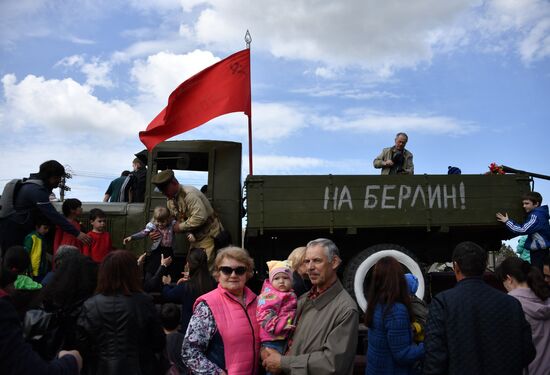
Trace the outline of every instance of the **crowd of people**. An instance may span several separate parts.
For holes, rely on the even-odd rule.
[[[259,373],[262,364],[276,374],[284,368],[310,366],[329,371],[334,366],[351,370],[353,363],[348,360],[357,343],[356,333],[358,321],[357,307],[337,279],[336,272],[339,262],[338,248],[329,240],[320,239],[312,242],[293,255],[293,261],[276,261],[270,264],[270,274],[259,297],[244,284],[253,276],[254,261],[243,248],[229,246],[217,252],[214,275],[209,272],[207,255],[204,249],[192,248],[187,257],[188,276],[174,285],[167,274],[158,280],[162,285],[162,308],[156,308],[150,295],[144,292],[144,284],[137,257],[127,250],[110,251],[99,264],[75,246],[63,245],[57,250],[56,265],[48,283],[42,288],[17,288],[20,277],[39,285],[26,274],[32,260],[23,246],[12,246],[6,251],[1,270],[2,309],[0,315],[0,323],[4,333],[0,342],[0,366],[5,374],[46,373],[64,373],[112,374],[207,373],[245,374]],[[305,295],[317,293],[322,295],[302,311],[297,308],[297,298],[293,290],[293,273],[305,265],[312,287]],[[311,336],[318,328],[318,310],[327,324],[323,334],[312,341]],[[333,354],[321,349],[329,335]],[[303,354],[315,348],[316,357],[306,358]],[[295,326],[296,314],[301,314],[303,324]],[[287,352],[290,337],[293,337],[291,353]]]
[[[220,243],[219,234],[225,230],[208,200],[198,189],[180,184],[170,169],[159,173],[151,180],[167,199],[167,205],[155,208],[150,222],[140,231],[124,238],[123,244],[149,237],[153,240],[150,250],[138,257],[128,250],[114,250],[106,228],[107,214],[96,207],[89,214],[90,231],[84,234],[77,219],[82,213],[82,203],[76,199],[66,199],[59,214],[46,197],[64,174],[63,166],[53,160],[42,164],[34,182],[22,184],[14,196],[14,213],[2,218],[0,229],[2,256],[0,275],[0,370],[1,374],[295,374],[353,374],[360,322],[368,328],[365,374],[550,374],[550,227],[547,207],[538,193],[527,193],[522,201],[528,219],[522,224],[511,221],[505,213],[496,216],[513,234],[527,234],[524,249],[530,253],[530,262],[517,257],[506,258],[498,267],[495,274],[508,294],[487,285],[483,279],[488,257],[484,249],[471,241],[457,244],[452,255],[456,286],[435,296],[429,305],[415,295],[419,283],[415,276],[405,273],[400,263],[392,257],[382,257],[373,268],[366,297],[368,306],[363,318],[356,303],[339,280],[338,271],[342,261],[338,247],[331,239],[318,238],[291,252],[287,258],[267,262],[269,272],[258,292],[246,286],[255,273],[254,261],[245,249]],[[412,173],[412,154],[405,153],[406,135],[401,133],[396,136],[396,147],[382,154],[402,153],[390,163],[379,164],[391,173]],[[171,272],[175,233],[183,232],[190,245],[184,269]],[[52,267],[48,265],[44,244],[47,231],[56,224]]]
[[[339,282],[337,271],[341,261],[338,248],[330,239],[318,239],[310,242],[289,260],[269,262],[269,274],[258,297],[246,284],[253,274],[254,262],[245,249],[229,246],[217,252],[214,275],[209,272],[207,253],[201,248],[192,248],[187,257],[188,275],[174,284],[167,274],[156,281],[162,285],[160,306],[154,304],[151,296],[144,292],[143,276],[136,256],[127,250],[113,250],[98,264],[74,246],[64,245],[58,249],[56,267],[47,285],[40,289],[17,289],[18,279],[33,280],[24,274],[32,262],[23,246],[14,246],[7,250],[1,269],[0,326],[3,333],[0,343],[0,366],[3,374],[45,373],[50,374],[190,374],[257,374],[261,373],[312,374],[353,374],[360,318],[357,305]],[[414,293],[418,280],[405,272],[393,257],[382,257],[375,265],[367,296],[368,305],[363,321],[368,330],[365,374],[522,374],[546,374],[550,369],[550,288],[539,269],[518,257],[506,258],[495,271],[508,295],[486,284],[482,279],[486,268],[486,252],[474,242],[463,242],[453,251],[453,267],[458,284],[436,296],[427,309],[415,309]],[[294,291],[307,284],[306,291],[299,298]],[[21,306],[22,298],[33,303]]]

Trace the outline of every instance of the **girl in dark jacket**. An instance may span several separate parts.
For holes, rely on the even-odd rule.
[[[36,351],[40,353],[44,359],[51,360],[60,349],[72,350],[76,348],[76,329],[77,319],[82,309],[84,302],[93,295],[97,284],[97,264],[88,257],[82,255],[76,247],[68,245],[63,245],[58,249],[61,253],[60,259],[56,259],[57,268],[51,280],[45,288],[41,290],[42,304],[44,311],[55,313],[57,328],[54,332],[50,332],[53,337],[44,336],[32,339],[31,343]],[[65,256],[67,248],[76,252]]]
[[[193,306],[197,298],[202,295],[207,293],[216,288],[216,283],[208,271],[207,256],[205,250],[201,248],[191,248],[187,257],[187,263],[189,270],[189,275],[187,280],[180,280],[176,286],[170,284],[171,279],[169,275],[162,278],[164,286],[162,290],[163,299],[167,302],[181,303],[181,322],[180,331],[185,334],[190,319],[193,312]]]
[[[368,343],[366,375],[373,374],[390,374],[399,375],[414,374],[413,365],[424,356],[424,348],[422,343],[418,345],[414,344],[411,326],[412,320],[412,311],[408,289],[402,268],[398,261],[391,257],[382,257],[375,266],[368,297],[368,303],[365,322],[368,328]]]
[[[165,336],[158,316],[151,297],[143,293],[141,289],[136,257],[130,252],[125,250],[118,250],[108,254],[99,267],[98,284],[95,296],[87,300],[84,304],[82,312],[78,319],[78,327],[77,336],[79,343],[79,347],[85,359],[85,367],[89,373],[106,375],[127,374],[135,374],[142,375],[154,374],[158,372],[158,362],[154,354],[161,352],[165,345]]]

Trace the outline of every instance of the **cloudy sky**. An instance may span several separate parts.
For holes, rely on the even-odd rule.
[[[550,112],[550,3],[545,0],[385,0],[350,0],[342,1],[296,0],[258,1],[234,0],[110,0],[62,1],[22,0],[0,2],[0,153],[1,157],[0,184],[36,171],[41,162],[54,157],[74,171],[69,195],[87,201],[100,200],[110,180],[129,167],[134,153],[144,149],[137,136],[166,104],[169,93],[189,76],[245,47],[244,34],[248,28],[252,35],[252,82],[255,174],[378,174],[371,162],[383,147],[392,145],[395,133],[402,130],[410,134],[407,148],[414,153],[415,173],[442,174],[451,165],[460,167],[465,174],[484,174],[492,162],[550,175],[548,144]],[[245,115],[233,114],[216,119],[175,139],[219,139],[243,142],[243,174],[248,174]],[[550,201],[550,182],[537,180],[535,187]]]

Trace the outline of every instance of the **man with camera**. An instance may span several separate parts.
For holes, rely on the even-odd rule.
[[[407,134],[400,132],[396,135],[395,144],[393,147],[384,148],[379,156],[376,157],[373,162],[374,167],[382,169],[381,172],[382,175],[407,174],[414,174],[413,156],[412,153],[405,148],[408,138]]]

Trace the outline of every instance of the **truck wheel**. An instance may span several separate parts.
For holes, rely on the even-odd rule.
[[[402,247],[394,244],[379,244],[367,248],[355,256],[348,264],[344,272],[344,286],[355,298],[361,308],[365,313],[367,306],[367,302],[365,294],[365,280],[369,271],[376,263],[380,259],[387,256],[391,256],[397,260],[418,278],[419,285],[416,294],[419,298],[423,298],[425,290],[425,281],[421,270],[413,255],[409,251]]]

